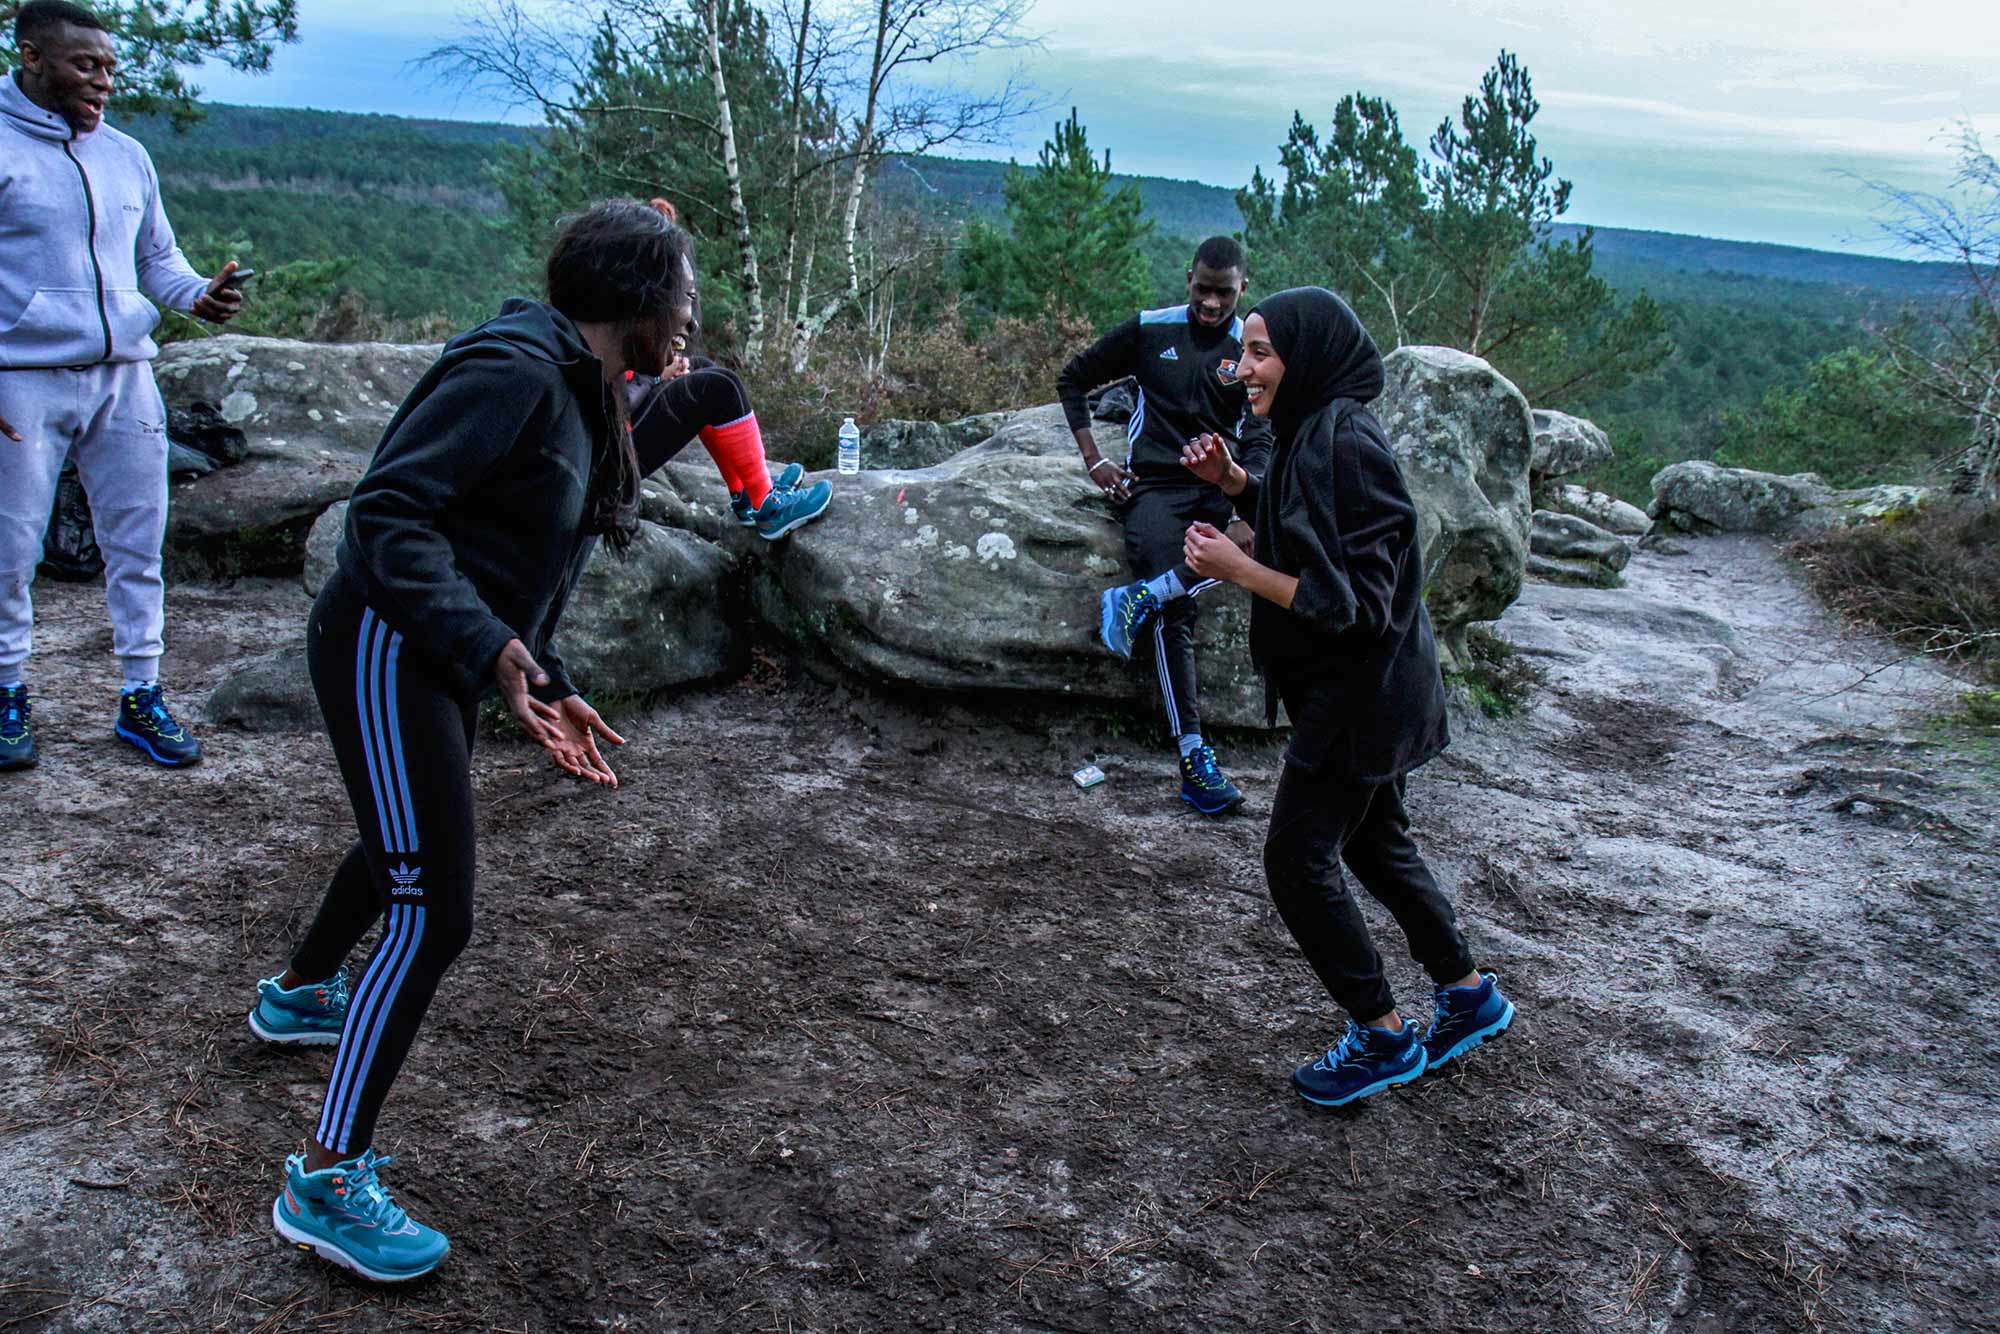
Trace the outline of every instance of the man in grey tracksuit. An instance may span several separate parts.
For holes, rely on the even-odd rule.
[[[105,559],[108,608],[124,678],[115,733],[164,766],[197,761],[201,748],[165,707],[158,680],[164,626],[161,552],[167,507],[166,412],[151,370],[158,313],[153,302],[222,323],[241,308],[241,292],[228,285],[233,263],[212,281],[193,270],[179,250],[161,204],[158,177],[142,144],[102,122],[117,63],[112,42],[95,18],[75,5],[34,0],[19,12],[14,30],[22,68],[0,81],[0,770],[27,767],[36,760],[22,670],[32,648],[32,585],[64,460],[73,457],[91,506],[96,537]]]

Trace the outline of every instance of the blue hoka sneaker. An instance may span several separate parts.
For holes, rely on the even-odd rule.
[[[1130,659],[1134,641],[1140,632],[1161,609],[1160,600],[1144,582],[1134,583],[1106,590],[1100,598],[1100,639],[1111,651],[1121,657]]]
[[[415,1279],[435,1269],[449,1252],[449,1241],[441,1232],[414,1221],[396,1204],[378,1178],[376,1171],[394,1160],[392,1156],[378,1156],[371,1147],[356,1157],[315,1172],[305,1172],[303,1155],[287,1157],[287,1185],[274,1202],[272,1214],[275,1230],[288,1241],[378,1283]]]
[[[775,487],[755,514],[754,525],[759,535],[767,540],[774,540],[815,519],[827,509],[832,497],[832,483],[822,480],[807,488]]]
[[[1203,815],[1222,815],[1242,804],[1245,796],[1220,770],[1212,747],[1203,743],[1181,759],[1181,797]]]
[[[1424,1038],[1429,1067],[1435,1068],[1504,1033],[1515,1019],[1515,1005],[1498,990],[1496,974],[1486,971],[1479,986],[1437,988],[1434,993],[1434,1014]]]
[[[1420,1027],[1406,1020],[1402,1029],[1395,1033],[1350,1022],[1339,1042],[1321,1058],[1294,1071],[1291,1081],[1301,1096],[1319,1105],[1339,1106],[1412,1081],[1423,1074],[1428,1064]]]
[[[199,762],[202,747],[173,717],[165,703],[161,687],[155,684],[121,694],[119,715],[114,730],[116,736],[131,743],[158,764],[168,767],[181,767]]]
[[[757,510],[749,505],[745,492],[737,491],[730,494],[731,511],[740,525],[748,527],[756,525]],[[773,489],[795,489],[804,476],[804,467],[796,462],[786,465],[771,477]]]
[[[26,685],[20,685],[0,690],[0,771],[34,767],[37,759],[30,719],[31,706]]]
[[[347,970],[343,967],[332,978],[286,990],[279,985],[282,975],[258,981],[259,1003],[248,1014],[248,1026],[259,1038],[272,1043],[292,1045],[336,1045],[339,1041],[349,1004]]]

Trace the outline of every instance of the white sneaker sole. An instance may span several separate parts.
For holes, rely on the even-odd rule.
[[[290,1224],[283,1215],[281,1197],[273,1200],[272,1213],[274,1228],[283,1239],[300,1249],[312,1251],[322,1258],[374,1282],[389,1284],[405,1282],[421,1277],[435,1270],[449,1254],[449,1249],[426,1269],[406,1274],[390,1274],[373,1270],[336,1245]]]
[[[334,1046],[340,1042],[339,1032],[321,1032],[286,1035],[269,1030],[259,1024],[254,1008],[247,1017],[248,1026],[255,1036],[267,1042],[279,1045]]]

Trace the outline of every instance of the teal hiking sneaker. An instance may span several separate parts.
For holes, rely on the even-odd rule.
[[[818,517],[829,506],[832,495],[832,485],[823,479],[807,488],[775,487],[756,512],[754,524],[759,536],[767,540],[775,540]]]
[[[1181,759],[1181,797],[1199,813],[1209,816],[1221,815],[1233,810],[1243,803],[1244,795],[1221,771],[1212,746],[1203,743]]]
[[[344,966],[332,978],[287,990],[279,985],[282,975],[258,981],[259,1000],[247,1017],[250,1031],[266,1042],[288,1045],[338,1045],[349,1004],[348,975]]]
[[[121,693],[119,713],[113,735],[132,744],[156,763],[165,767],[182,767],[198,763],[202,753],[200,744],[176,721],[165,703],[161,686],[156,684]]]
[[[286,1159],[287,1181],[271,1210],[275,1230],[287,1241],[375,1282],[392,1283],[413,1280],[435,1269],[449,1253],[449,1241],[443,1233],[414,1221],[396,1204],[378,1178],[378,1169],[394,1161],[393,1156],[378,1156],[371,1147],[356,1157],[315,1172],[305,1171],[303,1155],[292,1155]]]
[[[26,685],[20,685],[0,690],[0,771],[31,768],[38,762],[30,721],[31,707]]]
[[[732,513],[741,526],[756,527],[757,510],[749,504],[745,492],[730,492],[730,505]],[[774,489],[794,490],[803,479],[805,469],[802,465],[795,462],[784,465],[782,469],[772,475],[772,484]]]
[[[1130,659],[1136,637],[1161,609],[1161,601],[1143,581],[1106,590],[1100,597],[1100,638],[1107,648],[1119,657]]]

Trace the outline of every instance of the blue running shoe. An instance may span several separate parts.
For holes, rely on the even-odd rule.
[[[1307,1100],[1324,1106],[1340,1106],[1412,1081],[1424,1073],[1428,1062],[1420,1028],[1407,1020],[1398,1033],[1364,1026],[1351,1020],[1339,1042],[1321,1058],[1294,1071],[1292,1081],[1299,1094]]]
[[[38,762],[30,720],[31,706],[26,685],[19,685],[0,690],[0,771],[31,768]]]
[[[741,526],[756,526],[757,510],[749,505],[746,493],[738,491],[730,493],[730,505],[732,513]],[[805,470],[802,465],[795,462],[786,465],[772,477],[773,489],[795,489],[803,478]]]
[[[113,734],[138,748],[156,763],[166,767],[181,767],[197,763],[201,757],[201,746],[174,718],[168,709],[160,686],[155,684],[121,694],[120,710]]]
[[[268,1042],[290,1045],[338,1045],[349,1004],[348,975],[344,966],[332,978],[286,990],[279,985],[282,975],[258,981],[259,1000],[248,1016],[248,1025],[255,1035]]]
[[[1434,1014],[1424,1038],[1429,1067],[1435,1068],[1502,1034],[1511,1026],[1516,1012],[1514,1004],[1498,991],[1496,974],[1486,971],[1479,986],[1437,988],[1434,993]]]
[[[1115,655],[1130,659],[1135,638],[1161,609],[1160,600],[1144,582],[1134,583],[1106,590],[1100,598],[1100,639]]]
[[[822,480],[807,488],[774,488],[755,515],[755,527],[759,535],[767,540],[774,540],[815,519],[828,508],[832,495],[832,483]]]
[[[1203,744],[1182,758],[1180,767],[1182,776],[1181,797],[1199,812],[1210,816],[1223,814],[1241,805],[1244,799],[1243,793],[1221,772],[1211,745]]]
[[[449,1240],[439,1231],[415,1222],[395,1203],[377,1176],[378,1169],[394,1161],[393,1156],[378,1156],[371,1147],[357,1157],[314,1172],[306,1172],[302,1154],[286,1158],[287,1185],[274,1202],[272,1216],[275,1229],[284,1239],[373,1281],[389,1283],[415,1279],[435,1269],[449,1253]]]

